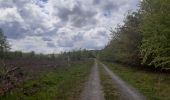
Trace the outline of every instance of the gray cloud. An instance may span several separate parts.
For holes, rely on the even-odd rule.
[[[75,6],[71,9],[63,7],[59,8],[59,12],[57,14],[62,21],[70,21],[73,26],[78,27],[82,27],[86,26],[90,24],[95,25],[97,22],[98,21],[94,18],[97,13],[96,12],[91,10],[87,10],[83,9],[81,4],[79,3],[75,4],[77,5],[73,5]]]
[[[42,40],[45,41],[51,41],[53,40],[47,37],[43,37]]]
[[[34,50],[38,52],[53,52],[66,51],[80,48],[93,49],[99,49],[103,48],[108,41],[110,36],[108,31],[110,27],[115,26],[119,23],[123,23],[124,13],[130,9],[136,9],[136,5],[139,0],[120,0],[118,1],[112,0],[63,0],[59,1],[53,0],[0,0],[0,27],[4,30],[5,34],[9,39],[12,46],[12,50],[21,50],[25,51]],[[21,42],[15,42],[19,40]]]
[[[57,9],[60,11],[57,13],[57,15],[62,21],[68,21],[69,17],[69,16],[71,13],[70,9],[64,7],[61,7]]]
[[[119,9],[119,5],[115,3],[111,2],[107,2],[107,3],[103,5],[103,10],[105,11],[109,11],[118,10]]]
[[[74,36],[71,38],[75,41],[79,41],[83,40],[84,36],[83,35],[85,34],[80,32],[78,33]]]
[[[49,42],[47,43],[47,47],[54,48],[57,46],[53,43]]]
[[[21,26],[21,24],[17,22],[9,22],[11,23],[6,23],[4,26],[4,23],[1,27],[4,31],[5,35],[9,38],[16,39],[24,38],[26,34],[28,31],[28,30],[21,27],[17,27],[20,26]]]
[[[58,38],[57,43],[59,47],[73,47],[74,40],[72,38],[68,33],[62,32],[63,33],[59,33],[61,34],[57,36],[60,38]]]
[[[93,0],[93,4],[96,5],[96,4],[100,4],[101,0]]]

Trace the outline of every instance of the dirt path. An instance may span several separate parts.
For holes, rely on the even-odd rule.
[[[108,75],[112,78],[113,82],[113,83],[119,91],[120,91],[121,95],[120,99],[123,100],[145,100],[147,99],[136,90],[132,87],[127,84],[116,75],[109,69],[108,68],[108,67],[103,64],[102,65],[104,66],[102,66],[105,70]]]
[[[104,94],[102,90],[102,88],[100,82],[99,74],[98,69],[97,61],[95,59],[95,63],[91,71],[91,74],[90,74],[88,82],[87,82],[85,87],[84,90],[81,95],[80,100],[105,100],[104,98]]]

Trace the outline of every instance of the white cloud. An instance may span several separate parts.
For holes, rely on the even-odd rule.
[[[1,11],[0,17],[0,21],[5,23],[18,21],[19,22],[21,23],[25,20],[23,20],[18,12],[16,7],[12,7],[14,8],[0,8],[0,13]]]
[[[110,37],[110,33],[109,31],[111,27],[116,27],[117,24],[122,24],[124,16],[128,10],[132,10],[137,8],[137,4],[140,0],[121,0],[117,1],[113,0],[0,0],[0,28],[2,28],[10,41],[13,50],[31,51],[34,50],[35,52],[48,53],[65,51],[82,48],[91,49],[100,49],[104,47],[108,42]]]

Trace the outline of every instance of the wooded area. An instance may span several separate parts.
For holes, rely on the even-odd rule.
[[[153,66],[156,68],[169,68],[170,62],[170,11],[170,1],[168,0],[143,0],[139,5],[140,8],[135,12],[132,12],[127,15],[124,21],[124,25],[119,25],[116,29],[111,30],[112,34],[112,39],[109,44],[105,47],[100,56],[101,59],[109,61],[114,61],[132,65],[137,65]]]

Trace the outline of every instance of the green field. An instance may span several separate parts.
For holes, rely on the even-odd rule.
[[[134,68],[129,66],[125,66],[118,64],[105,62],[106,65],[115,73],[128,83],[133,86],[142,93],[150,100],[170,100],[170,94],[169,96],[170,91],[170,87],[169,86],[170,82],[170,78],[169,74],[162,73],[158,73],[150,72],[142,70],[134,69]]]
[[[76,63],[66,68],[61,71],[53,71],[49,72],[44,75],[41,75],[44,77],[41,77],[36,80],[29,80],[25,82],[19,87],[18,88],[13,90],[9,93],[6,95],[2,97],[0,97],[1,100],[78,100],[79,98],[79,96],[84,86],[85,81],[86,81],[92,65],[93,63],[93,61],[85,61],[87,62]]]

